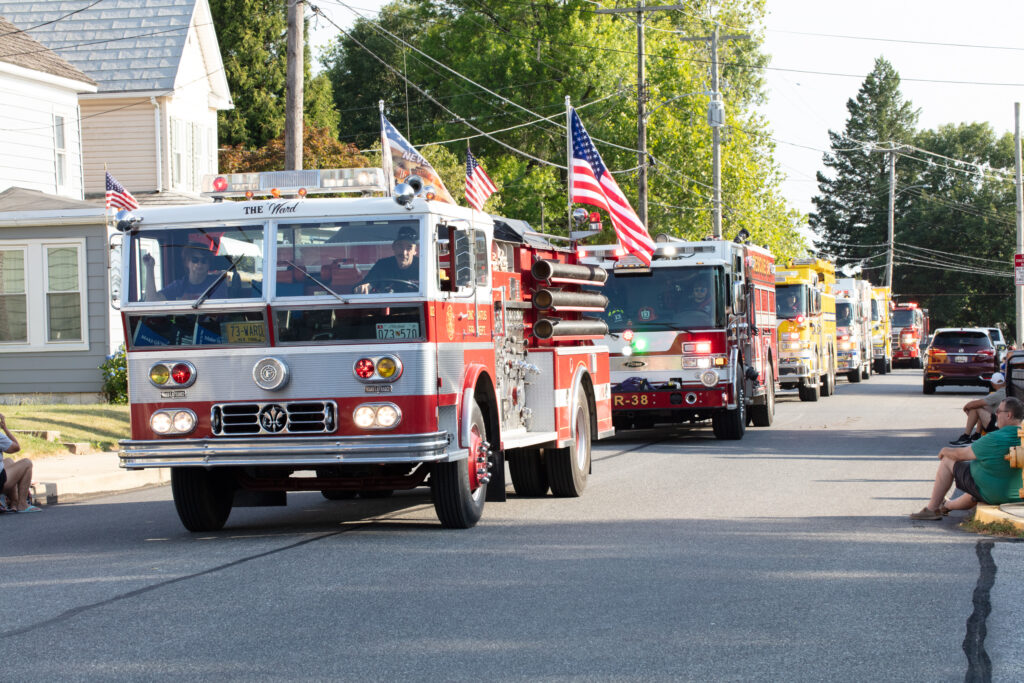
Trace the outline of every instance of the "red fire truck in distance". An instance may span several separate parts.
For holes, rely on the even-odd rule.
[[[608,349],[600,344],[608,327],[600,320],[586,318],[564,298],[607,278],[603,270],[576,265],[576,253],[517,222],[426,199],[420,185],[401,183],[391,197],[305,198],[306,194],[386,191],[380,168],[221,175],[207,180],[215,198],[272,194],[274,198],[180,207],[143,208],[117,218],[123,237],[120,263],[122,316],[127,342],[132,438],[121,442],[121,464],[128,469],[169,466],[176,511],[188,530],[203,531],[221,529],[234,506],[285,505],[287,491],[321,491],[327,499],[382,496],[428,484],[438,518],[444,527],[467,528],[479,521],[485,500],[504,500],[506,458],[516,491],[525,495],[579,496],[590,473],[591,440],[612,435]],[[600,311],[605,297],[587,294],[584,308]]]
[[[895,303],[892,315],[892,362],[894,366],[900,363],[905,363],[914,368],[923,368],[921,342],[929,334],[929,318],[927,309],[922,309],[914,302]]]
[[[609,300],[605,316],[609,326],[613,416],[616,429],[649,427],[657,423],[694,422],[711,419],[715,436],[721,439],[741,439],[750,416],[755,425],[768,426],[773,421],[778,373],[775,327],[774,257],[766,250],[753,245],[717,240],[692,242],[660,237],[649,268],[633,256],[625,256],[614,246],[588,246],[582,249],[585,263],[599,265],[611,272],[604,292]]]

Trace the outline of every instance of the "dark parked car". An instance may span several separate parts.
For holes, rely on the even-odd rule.
[[[946,385],[989,386],[992,374],[998,370],[997,350],[985,328],[942,328],[935,331],[926,357],[923,382],[923,390],[925,394],[933,394],[937,386]]]

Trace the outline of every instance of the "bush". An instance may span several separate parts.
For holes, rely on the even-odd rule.
[[[128,400],[126,355],[123,343],[115,353],[107,357],[106,361],[100,366],[104,379],[101,391],[109,403],[116,404],[126,404]]]

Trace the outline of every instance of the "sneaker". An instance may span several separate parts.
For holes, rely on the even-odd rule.
[[[930,509],[926,507],[919,511],[910,515],[911,520],[925,520],[929,521],[940,520],[942,519],[942,515],[940,511]]]
[[[965,433],[959,437],[955,440],[949,442],[950,445],[959,446],[966,445],[971,443],[971,436]]]
[[[976,441],[981,438],[982,435],[979,433],[974,433],[970,438],[970,442],[972,442]]]

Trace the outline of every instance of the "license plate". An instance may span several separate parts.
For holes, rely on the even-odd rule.
[[[969,359],[968,356],[955,356],[954,362],[958,363],[967,363]]]

